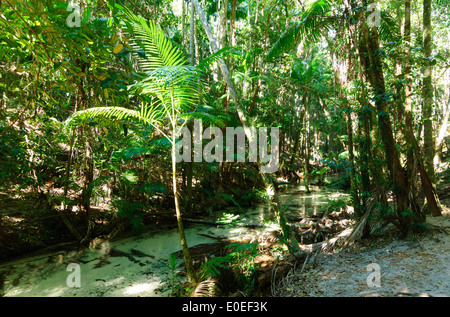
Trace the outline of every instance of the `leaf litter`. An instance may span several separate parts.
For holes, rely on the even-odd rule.
[[[397,296],[404,297],[445,297],[450,296],[450,227],[450,211],[448,208],[443,211],[443,215],[438,217],[427,216],[427,222],[439,230],[431,230],[409,239],[398,240],[392,232],[396,229],[387,227],[383,236],[378,236],[360,241],[352,247],[333,253],[322,253],[317,255],[301,273],[299,269],[289,274],[289,280],[281,281],[275,291],[273,296],[290,297],[391,297]],[[379,267],[379,285],[370,282],[374,280],[376,272],[368,269],[368,265],[375,262]]]

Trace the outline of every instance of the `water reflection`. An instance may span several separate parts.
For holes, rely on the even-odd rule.
[[[140,236],[109,242],[103,242],[94,249],[87,249],[82,252],[74,250],[68,250],[36,258],[31,257],[0,264],[0,294],[7,296],[143,296],[167,296],[168,292],[161,294],[161,290],[166,288],[160,284],[167,276],[162,273],[163,269],[162,264],[167,264],[169,255],[181,249],[177,228],[149,232]],[[267,226],[267,224],[276,220],[271,205],[263,202],[244,210],[233,208],[224,212],[239,215],[238,221],[248,224],[256,224],[267,223],[264,228],[250,228],[242,226],[237,227],[227,226],[218,227],[196,224],[185,224],[186,235],[189,246],[193,246],[204,243],[217,242],[209,237],[248,238],[257,241],[264,241],[264,234],[276,230],[277,225]],[[312,192],[305,194],[303,186],[287,186],[280,192],[279,199],[280,203],[285,206],[287,219],[297,219],[311,215],[320,216],[322,212],[322,208],[329,200],[338,198],[343,194],[337,190],[311,186]],[[69,273],[66,268],[69,263],[79,263],[81,271],[81,288],[68,288],[66,280]],[[215,214],[220,219],[222,212]]]

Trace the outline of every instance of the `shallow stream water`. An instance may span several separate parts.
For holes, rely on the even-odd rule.
[[[109,297],[138,296],[148,296],[153,297],[168,296],[169,292],[161,293],[168,286],[161,282],[168,277],[164,264],[168,264],[170,254],[181,250],[178,229],[159,229],[145,233],[139,236],[101,243],[95,248],[80,250],[75,249],[64,250],[36,256],[28,256],[0,264],[0,296],[10,297],[17,296],[36,296],[51,297],[55,296],[72,297],[78,296],[91,297],[105,296]],[[324,187],[311,186],[312,193],[306,194],[303,187],[298,185],[288,185],[280,193],[280,201],[286,208],[287,217],[292,219],[315,215],[320,216],[321,206],[344,195],[341,191]],[[258,241],[267,233],[277,229],[271,225],[253,229],[241,226],[232,226],[220,227],[203,224],[185,223],[185,233],[189,247],[207,243],[213,243],[218,241],[209,237],[248,238]],[[275,220],[268,203],[259,203],[251,208],[240,210],[232,207],[214,216],[224,219],[234,219],[245,224],[263,224]],[[80,285],[73,284],[78,275]],[[76,269],[71,269],[71,263],[75,263]]]

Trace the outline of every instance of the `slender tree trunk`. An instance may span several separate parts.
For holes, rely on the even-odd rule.
[[[229,43],[233,48],[236,44],[236,27],[235,29],[236,14],[237,0],[232,0],[232,7],[230,24],[230,28]],[[234,60],[233,56],[230,56],[229,64],[230,74],[232,75],[233,72]]]
[[[348,124],[347,122],[348,140],[348,147],[350,163],[350,170],[351,190],[351,194],[356,215],[358,216],[362,216],[360,209],[360,203],[357,186],[356,179],[355,160],[353,148],[354,147],[353,140],[353,123],[350,112],[347,112],[347,118]]]
[[[268,13],[266,22],[267,26],[265,31],[263,45],[263,50],[260,61],[259,66],[259,72],[258,70],[259,76],[252,100],[252,103],[249,109],[248,113],[251,114],[256,104],[256,100],[260,90],[262,82],[261,77],[262,74],[264,69],[264,57],[266,53],[267,49],[268,32],[270,27],[271,10],[268,10]]]
[[[305,114],[306,106],[306,100],[307,94],[303,93],[302,104],[302,109],[298,118],[296,118],[294,125],[293,123],[295,139],[293,147],[291,150],[291,158],[289,162],[289,168],[293,170],[296,168],[294,168],[295,160],[296,158],[300,149],[299,148],[300,143],[302,134],[301,131],[300,127],[303,123],[303,119]]]
[[[196,62],[195,59],[195,7],[193,3],[191,3],[190,18],[190,65],[194,66]]]
[[[185,211],[188,213],[192,210],[192,196],[193,174],[193,154],[191,148],[191,159],[189,162],[185,162],[186,172],[186,188],[185,207]],[[193,3],[191,3],[190,31],[190,62],[191,66],[195,66],[195,8]],[[188,129],[193,132],[193,122],[188,122]],[[192,138],[193,137],[193,133],[191,133],[191,145],[193,141]]]
[[[94,177],[94,162],[93,157],[92,146],[88,136],[91,127],[82,126],[82,134],[85,139],[84,142],[84,150],[85,154],[84,163],[84,178],[81,199],[81,203],[82,211],[86,217],[87,225],[87,231],[85,236],[82,241],[82,243],[89,242],[94,223],[91,220],[91,211],[90,207],[92,194],[93,190],[92,184]],[[87,109],[87,97],[83,89],[81,96],[81,104],[83,110]]]
[[[198,278],[194,268],[187,242],[185,234],[180,206],[177,186],[176,163],[176,151],[175,147],[176,141],[176,123],[173,126],[173,135],[172,142],[173,140],[172,149],[172,174],[173,190],[177,222],[180,238],[185,265],[187,274],[190,280],[194,282],[198,282]]]
[[[358,130],[360,135],[359,139],[360,141],[360,155],[361,177],[361,186],[362,190],[361,195],[361,203],[362,212],[365,213],[367,205],[367,199],[371,196],[370,189],[370,180],[369,169],[371,157],[371,146],[369,122],[370,110],[367,104],[367,99],[364,78],[362,68],[362,61],[360,47],[357,38],[358,36],[356,31],[355,34],[355,44],[356,54],[359,58],[358,67],[358,78],[361,83],[361,102],[360,100],[361,107],[359,110],[359,118],[358,122],[359,126]]]
[[[310,193],[309,182],[309,177],[310,171],[309,171],[310,149],[310,126],[309,122],[310,118],[308,111],[305,114],[305,121],[304,152],[304,163],[303,161],[304,179],[305,193]]]
[[[220,23],[221,29],[220,36],[221,34],[220,41],[220,48],[222,48],[226,47],[227,37],[227,28],[228,4],[228,0],[221,0],[222,7],[220,11],[219,15],[221,18],[219,23]]]
[[[431,20],[431,0],[423,0],[423,49],[425,64],[423,71],[423,105],[422,110],[424,133],[424,149],[423,147],[425,169],[434,187],[436,183],[433,161],[434,155],[434,143],[432,119],[433,90],[432,81],[432,67],[430,59],[432,51]]]
[[[403,145],[407,141],[405,138],[405,131],[403,127],[404,114],[405,110],[405,101],[402,97],[402,90],[403,86],[401,82],[402,76],[406,73],[402,69],[402,65],[401,61],[397,59],[395,63],[395,74],[396,78],[395,85],[397,118],[397,123],[398,128],[396,132],[396,140],[398,143]],[[402,11],[401,8],[404,0],[397,0],[397,22],[400,32],[401,32],[403,25]],[[410,41],[407,40],[405,35],[405,41]],[[405,26],[405,32],[406,34],[406,24]],[[406,7],[406,0],[405,5]],[[406,21],[406,14],[405,19]]]
[[[72,162],[73,152],[73,148],[75,136],[75,129],[72,129],[72,133],[70,141],[69,151],[67,164],[66,167],[64,185],[64,198],[68,199],[67,198],[68,191],[69,185],[70,173]],[[67,204],[63,201],[61,206],[63,210],[67,208]]]
[[[405,131],[407,154],[407,163],[408,181],[412,181],[412,175],[414,164],[413,148],[411,140],[414,138],[413,126],[412,117],[412,89],[411,66],[411,49],[410,45],[411,37],[411,21],[410,17],[411,11],[411,0],[405,0],[405,20],[404,37],[406,42],[405,53],[405,57],[404,78],[406,79],[405,90],[405,103],[404,107],[405,119]]]
[[[184,0],[181,1],[182,9],[182,45],[185,46],[186,42],[186,5]]]
[[[221,30],[222,28],[220,43],[221,48],[225,48],[227,46],[228,36],[228,0],[222,0],[223,6],[221,13],[222,17],[220,22],[221,24]],[[228,96],[226,96],[223,100],[223,105],[225,109],[229,105],[229,100]],[[228,87],[225,83],[224,90],[224,94],[227,95],[228,88]],[[231,73],[231,68],[230,71],[230,77],[232,76]]]
[[[85,126],[81,126],[80,137],[82,141],[84,137],[84,150],[85,154],[84,161],[84,177],[82,191],[80,199],[81,199],[81,209],[86,219],[87,225],[87,231],[85,236],[81,242],[84,243],[89,241],[94,223],[90,218],[90,205],[92,193],[93,191],[92,184],[94,176],[94,167],[92,146],[87,134],[90,128]],[[77,84],[79,97],[79,103],[81,110],[86,110],[88,107],[88,95],[85,90],[84,78],[81,78]],[[88,64],[78,59],[75,61],[80,67],[82,72],[87,74],[88,70]]]

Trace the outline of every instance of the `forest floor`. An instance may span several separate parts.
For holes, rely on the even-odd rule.
[[[433,228],[411,238],[399,241],[394,227],[387,227],[382,235],[362,240],[353,246],[335,253],[322,253],[312,258],[301,273],[299,268],[290,272],[284,279],[279,282],[273,295],[283,297],[366,297],[374,296],[378,297],[406,296],[410,297],[427,296],[437,297],[450,295],[450,207],[443,210],[442,216],[436,217],[427,216],[427,221]],[[376,278],[378,273],[379,278],[378,283]]]

